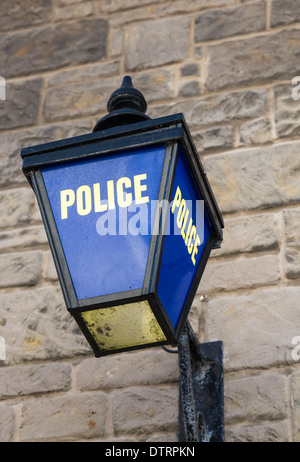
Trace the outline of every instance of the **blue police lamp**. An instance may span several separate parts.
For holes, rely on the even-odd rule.
[[[143,95],[132,86],[130,77],[125,77],[122,86],[111,95],[108,104],[108,114],[96,124],[93,133],[22,149],[23,170],[36,195],[67,308],[78,324],[97,357],[108,354],[159,345],[177,344],[210,253],[213,248],[219,247],[222,240],[223,221],[205,172],[200,161],[183,115],[177,114],[151,120],[145,113],[147,106]]]

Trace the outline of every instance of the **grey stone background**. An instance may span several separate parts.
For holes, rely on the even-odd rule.
[[[148,114],[152,117],[184,112],[225,220],[224,242],[221,250],[213,252],[193,304],[190,319],[200,341],[222,340],[224,344],[226,441],[300,441],[300,360],[292,356],[294,337],[300,336],[300,100],[292,99],[292,78],[300,74],[300,2],[293,0],[85,0],[1,0],[0,31],[0,75],[6,79],[6,100],[0,100],[0,213],[0,336],[5,339],[6,355],[0,359],[0,441],[177,441],[178,421],[178,359],[159,348],[95,359],[83,337],[66,311],[35,198],[21,171],[20,148],[90,132],[98,119],[105,114],[108,96],[119,86],[125,74],[131,74],[135,86],[143,92],[148,102]]]

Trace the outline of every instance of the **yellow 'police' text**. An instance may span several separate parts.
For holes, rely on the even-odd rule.
[[[186,202],[184,198],[182,198],[182,193],[178,185],[176,191],[171,210],[174,215],[176,209],[178,209],[177,214],[176,222],[178,227],[181,231],[181,235],[185,243],[188,252],[191,256],[191,260],[194,266],[196,263],[196,257],[195,257],[198,252],[198,247],[201,242],[199,236],[197,232],[196,227],[191,216],[190,217],[188,225],[187,224],[190,213]]]
[[[149,202],[149,197],[146,193],[147,189],[147,184],[141,183],[147,179],[147,173],[135,175],[132,180],[128,177],[121,177],[116,182],[113,180],[108,180],[105,184],[95,183],[91,186],[85,185],[79,186],[75,192],[72,188],[60,191],[61,212],[61,219],[68,219],[68,209],[75,204],[77,213],[82,216],[88,215],[92,210],[96,213],[105,211],[116,208],[116,204],[120,207],[129,207],[134,200],[137,205]],[[101,199],[102,187],[107,188],[102,197],[107,197],[106,201]]]

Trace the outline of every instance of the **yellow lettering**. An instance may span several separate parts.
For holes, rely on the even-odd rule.
[[[186,231],[186,229],[188,218],[190,214],[186,200],[182,198],[182,194],[178,185],[177,187],[171,210],[172,213],[174,213],[176,206],[178,209],[176,223],[178,227],[181,231],[181,235],[186,246],[188,252],[191,256],[191,258],[193,265],[196,265],[196,256],[198,252],[198,247],[201,243],[196,227],[193,223],[193,219],[194,218],[190,217],[188,226]]]
[[[141,174],[139,175],[135,175],[134,178],[135,201],[136,204],[146,203],[149,202],[149,196],[143,196],[142,198],[142,193],[143,191],[147,191],[147,185],[142,185],[141,182],[142,180],[146,180],[147,179],[147,175],[145,174]]]
[[[191,217],[190,220],[187,232],[186,231],[185,244],[186,246],[188,241],[189,235],[193,221]]]
[[[181,191],[178,185],[177,188],[173,202],[172,209],[172,213],[174,213],[175,207],[179,207],[181,200]]]
[[[96,183],[93,185],[94,199],[94,209],[96,213],[98,212],[102,212],[107,210],[107,204],[101,204],[100,187],[100,183]]]
[[[61,206],[61,219],[65,219],[68,218],[68,207],[72,206],[75,202],[75,193],[72,189],[68,189],[60,192]]]
[[[198,252],[198,245],[200,245],[200,239],[198,235],[199,234],[197,234],[195,242],[192,253],[191,258],[191,259],[193,263],[194,266],[196,263],[195,258],[195,254],[199,253]]]
[[[128,207],[132,202],[132,193],[125,193],[124,191],[124,187],[126,188],[130,188],[131,186],[131,180],[127,177],[121,177],[117,182],[117,195],[118,205],[121,207]]]
[[[183,223],[183,219],[185,214],[186,208],[186,203],[184,199],[182,199],[180,205],[177,215],[177,224],[179,228],[181,228]]]
[[[186,236],[185,232],[185,228],[189,213],[189,210],[187,209],[184,217],[184,221],[181,229],[181,234],[184,240],[185,240]]]
[[[108,182],[107,180],[107,185],[108,203],[108,208],[111,209],[115,209],[115,201],[114,186],[114,182],[113,180],[109,180]]]
[[[91,186],[85,185],[80,186],[75,192],[71,189],[60,191],[61,209],[61,218],[64,219],[68,218],[68,208],[76,203],[76,209],[78,214],[84,216],[92,212],[92,208],[95,213],[104,212],[116,208],[116,204],[120,207],[129,207],[135,198],[135,204],[146,203],[150,201],[147,191],[147,184],[143,182],[147,179],[147,173],[134,175],[132,179],[125,177],[119,178],[116,182],[113,180],[106,181],[107,197],[103,191],[104,185],[101,183],[95,183]],[[101,198],[101,194],[105,199]]]
[[[91,189],[88,185],[83,185],[78,188],[76,193],[77,209],[78,214],[83,216],[88,214],[90,213],[92,209]]]
[[[192,238],[193,240],[196,236],[196,229],[195,225],[193,225],[191,231],[189,238],[188,245],[188,250],[189,254],[191,254],[193,247],[194,244],[192,242]]]

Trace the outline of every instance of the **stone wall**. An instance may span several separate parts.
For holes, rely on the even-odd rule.
[[[178,374],[177,357],[159,348],[95,359],[65,308],[35,198],[21,171],[20,148],[90,132],[98,119],[105,114],[108,97],[119,86],[125,73],[131,75],[135,86],[143,92],[148,103],[148,114],[152,117],[184,112],[225,220],[224,242],[221,249],[213,252],[193,304],[190,319],[201,342],[219,340],[224,342],[226,441],[300,441],[300,356],[296,347],[300,340],[300,90],[294,77],[300,75],[299,57],[300,39],[300,3],[292,0],[155,0],[2,0],[0,23],[0,73],[6,84],[6,99],[0,99],[0,209],[1,213],[0,230],[0,441],[177,441],[178,421]]]

